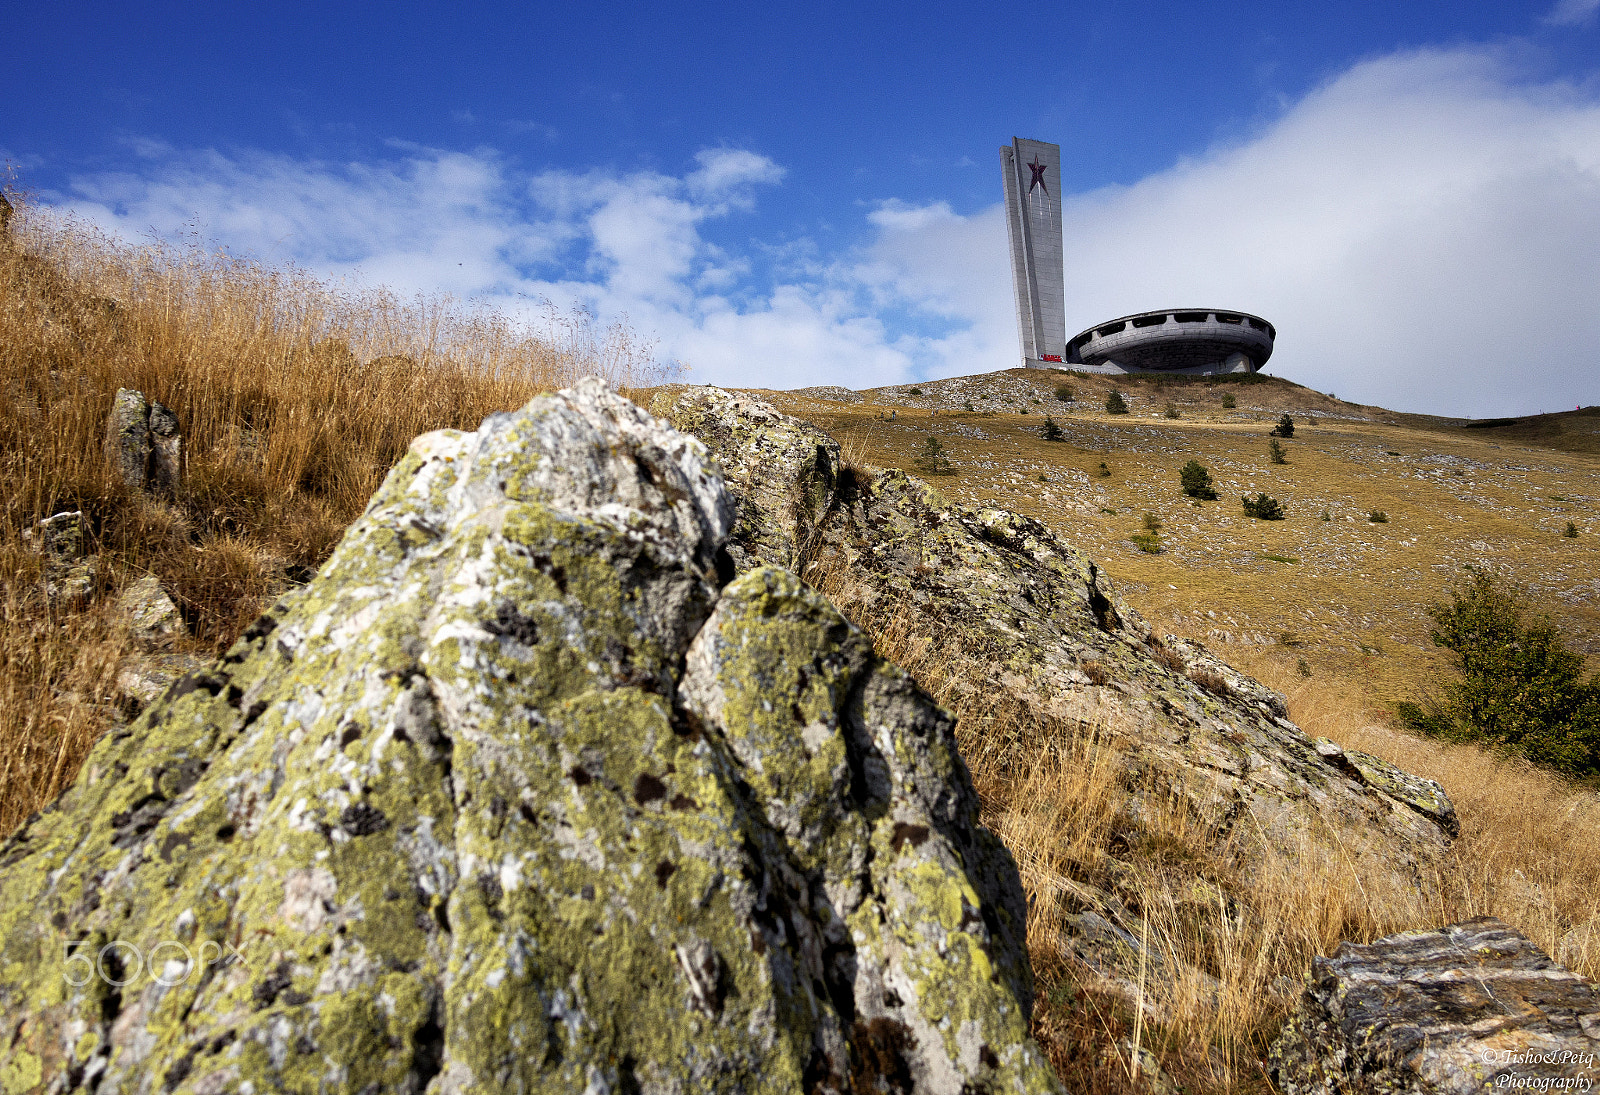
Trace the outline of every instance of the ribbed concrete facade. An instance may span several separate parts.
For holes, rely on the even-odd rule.
[[[1022,363],[1025,367],[1064,363],[1065,356],[1064,268],[1061,210],[1060,146],[1024,138],[1014,138],[1012,144],[1000,148]]]

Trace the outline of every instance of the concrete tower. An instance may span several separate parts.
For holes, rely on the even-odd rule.
[[[1023,367],[1039,367],[1045,363],[1063,363],[1065,353],[1064,272],[1061,215],[1060,146],[1030,139],[1014,138],[1012,144],[1000,148],[1010,249]]]

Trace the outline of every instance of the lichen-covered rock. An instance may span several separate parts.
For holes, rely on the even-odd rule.
[[[1553,962],[1520,933],[1493,918],[1483,917],[1437,930],[1402,933],[1364,945],[1344,943],[1332,958],[1316,958],[1297,1011],[1270,1052],[1269,1068],[1284,1095],[1466,1095],[1498,1090],[1589,1091],[1600,1076],[1600,989]]]
[[[1034,718],[1098,727],[1121,737],[1129,763],[1163,793],[1175,793],[1220,823],[1217,839],[1263,837],[1292,852],[1307,829],[1338,832],[1344,851],[1371,859],[1373,869],[1409,875],[1444,848],[1455,818],[1439,785],[1412,777],[1400,780],[1329,758],[1288,719],[1284,697],[1228,666],[1197,642],[1157,634],[1116,593],[1106,573],[1044,523],[1009,511],[952,504],[929,485],[896,471],[873,471],[865,481],[845,480],[837,444],[821,430],[721,389],[683,387],[658,396],[651,409],[704,440],[722,462],[745,523],[785,554],[769,560],[798,568],[814,560],[844,564],[855,608],[868,617],[897,619],[903,632],[926,639],[942,663],[962,666],[947,684],[952,695],[980,706],[1026,708]],[[802,528],[792,509],[773,502],[799,492],[784,476],[834,485],[828,510],[807,512]]]
[[[146,575],[128,584],[119,597],[118,607],[127,621],[130,635],[137,646],[150,650],[169,649],[184,629],[180,613],[175,604],[154,575]]]
[[[68,602],[93,596],[102,574],[99,557],[88,555],[89,541],[84,512],[69,510],[38,521],[35,527],[24,532],[24,539],[42,553],[47,594],[52,602]]]
[[[114,472],[127,485],[137,490],[144,489],[148,476],[148,466],[151,444],[149,425],[149,403],[141,391],[118,388],[106,425],[105,454]]]
[[[715,452],[729,482],[738,484],[736,522],[728,543],[729,554],[740,571],[763,564],[802,570],[816,541],[817,521],[836,508],[839,465],[837,444],[812,426],[780,413],[759,399],[717,388],[671,388],[652,403],[652,410],[672,421],[675,426],[700,438]]]
[[[973,722],[1032,729],[1037,738],[1023,741],[985,732],[967,739],[991,770],[1026,769],[1044,742],[1091,734],[1114,738],[1123,764],[1124,810],[1132,820],[1182,804],[1219,859],[1248,865],[1263,851],[1294,862],[1320,842],[1372,884],[1403,892],[1431,874],[1457,828],[1454,812],[1440,787],[1360,754],[1327,755],[1290,720],[1284,697],[1228,666],[1199,643],[1157,634],[1115,591],[1107,574],[1058,533],[1037,520],[1003,510],[955,505],[926,483],[894,470],[853,471],[842,463],[837,444],[822,431],[747,397],[713,388],[682,387],[663,392],[651,403],[653,411],[702,438],[722,462],[740,509],[740,528],[752,529],[752,555],[791,566],[824,585],[847,612],[930,652],[925,682]],[[1125,936],[1141,929],[1115,902],[1096,900],[1087,887],[1060,896],[1066,917],[1089,910]],[[1137,982],[1138,962],[1091,941],[1075,957],[1106,972],[1112,991]],[[797,510],[788,500],[803,496],[830,503]]]
[[[0,1091],[596,1092],[1056,1090],[1028,1031],[1029,994],[1016,869],[992,836],[974,827],[975,797],[944,714],[820,597],[781,570],[755,569],[727,585],[731,502],[705,449],[592,382],[461,431],[420,436],[311,584],[280,601],[217,663],[176,683],[134,723],[99,742],[72,788],[0,846]]]
[[[107,460],[118,477],[132,489],[170,495],[180,489],[184,470],[183,441],[176,415],[161,403],[149,401],[141,391],[118,388],[107,423],[104,449]]]

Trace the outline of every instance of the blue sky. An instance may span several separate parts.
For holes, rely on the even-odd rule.
[[[1019,353],[1006,264],[997,147],[1018,135],[1063,146],[1069,333],[1113,316],[1154,307],[1211,305],[1265,314],[1280,331],[1271,371],[1349,398],[1444,414],[1518,414],[1600,401],[1600,0],[1182,4],[1104,1],[1080,4],[520,4],[29,5],[8,15],[8,96],[0,152],[39,197],[128,236],[194,233],[244,253],[395,287],[483,297],[515,311],[542,297],[628,320],[700,381],[742,386],[875,385],[1010,367]]]

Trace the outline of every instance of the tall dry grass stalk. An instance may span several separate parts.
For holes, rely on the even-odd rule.
[[[60,792],[107,721],[121,639],[105,602],[130,578],[153,572],[178,603],[198,651],[226,647],[275,591],[310,577],[415,435],[438,428],[474,429],[488,413],[515,408],[536,394],[596,373],[621,389],[667,380],[649,345],[622,324],[602,328],[588,313],[547,311],[531,324],[474,303],[439,295],[405,299],[386,289],[331,283],[292,267],[272,267],[195,245],[127,244],[64,216],[21,202],[7,232],[0,232],[0,564],[5,582],[0,621],[0,834]],[[148,499],[118,482],[101,451],[107,417],[117,388],[136,389],[175,411],[185,440],[188,470],[184,489],[173,499]],[[67,510],[83,510],[106,577],[95,605],[49,604],[37,557],[22,536],[39,519]]]
[[[1260,1061],[1287,1017],[1314,956],[1331,953],[1343,939],[1361,941],[1490,912],[1521,928],[1557,959],[1591,978],[1596,977],[1600,907],[1600,801],[1525,766],[1503,761],[1470,747],[1443,746],[1389,731],[1373,719],[1357,690],[1304,680],[1269,663],[1240,666],[1288,694],[1292,716],[1309,732],[1370,752],[1444,784],[1461,814],[1463,833],[1435,875],[1412,887],[1363,875],[1333,832],[1303,834],[1296,849],[1257,842],[1249,856],[1234,855],[1209,821],[1147,787],[1133,786],[1121,756],[1130,728],[1044,718],[1020,704],[958,686],[963,677],[982,676],[946,638],[933,635],[903,606],[877,617],[867,611],[868,593],[838,560],[822,559],[806,576],[959,719],[957,736],[983,802],[984,821],[1001,837],[1017,861],[1029,902],[1028,943],[1039,987],[1034,1030],[1062,1076],[1087,1095],[1147,1090],[1146,1055],[1189,1092],[1269,1089]],[[1134,999],[1079,963],[1066,945],[1071,916],[1112,905],[1120,909],[1139,948],[1130,965],[1141,971]]]

